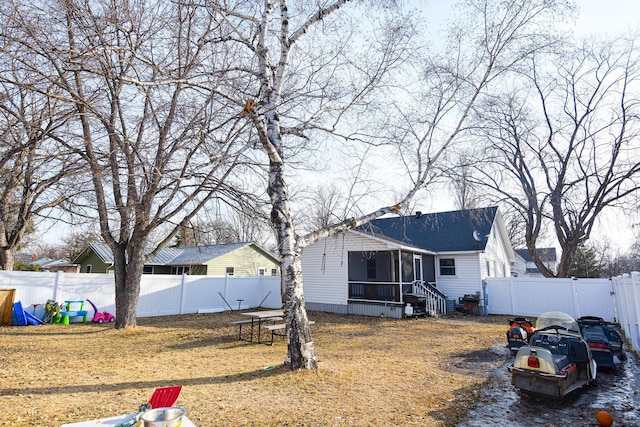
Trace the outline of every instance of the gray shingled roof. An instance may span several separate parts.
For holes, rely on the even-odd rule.
[[[550,248],[538,248],[536,251],[539,257],[542,261],[546,261],[548,262],[557,260],[556,249],[552,247]],[[515,252],[523,258],[527,262],[532,262],[533,260],[531,254],[528,249],[516,249]]]
[[[210,245],[194,247],[168,248],[164,248],[154,257],[145,263],[145,265],[167,265],[171,266],[186,265],[195,265],[204,264],[223,255],[252,244],[249,242],[243,242],[239,243]],[[89,246],[104,263],[111,264],[114,262],[112,251],[108,245],[97,243],[91,243]],[[272,256],[267,252],[258,247],[258,249],[262,251],[268,256]]]
[[[487,242],[487,236],[490,232],[497,213],[497,206],[492,207],[415,215],[377,219],[370,223],[357,228],[356,230],[377,236],[391,239],[426,250],[435,252],[464,251],[473,251],[484,250]],[[474,238],[474,231],[477,238]]]
[[[107,244],[92,243],[88,245],[100,259],[105,263],[113,263],[114,261],[113,253]]]
[[[162,248],[156,256],[146,262],[145,265],[168,265],[170,262],[181,254],[181,250],[177,248]]]
[[[180,250],[180,253],[166,265],[186,265],[203,264],[228,253],[251,244],[247,242],[241,243],[223,244],[194,247],[176,248]]]

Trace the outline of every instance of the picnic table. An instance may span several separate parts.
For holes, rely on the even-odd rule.
[[[230,324],[239,326],[239,330],[238,339],[250,342],[255,342],[273,345],[274,340],[274,336],[285,336],[286,329],[286,325],[283,321],[283,310],[265,310],[261,311],[240,313],[242,315],[251,318],[232,322]],[[250,339],[244,339],[242,335],[242,325],[251,325]],[[270,334],[270,341],[262,341],[261,336],[261,330],[263,329]],[[254,328],[258,328],[256,336],[258,340],[254,341]],[[315,324],[315,321],[309,321],[310,325]],[[263,324],[267,322],[272,322],[271,324],[265,325]]]
[[[239,313],[243,316],[251,318],[233,322],[230,324],[239,326],[239,331],[238,340],[245,340],[242,336],[242,325],[250,325],[251,329],[250,334],[249,342],[254,342],[254,330],[257,326],[256,342],[261,343],[261,330],[264,322],[268,322],[281,321],[284,314],[283,310],[264,310],[260,311]]]

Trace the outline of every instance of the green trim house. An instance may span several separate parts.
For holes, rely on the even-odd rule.
[[[164,248],[154,257],[146,262],[144,269],[144,274],[180,274],[222,276],[226,275],[247,276],[258,276],[263,275],[280,276],[280,263],[278,259],[256,244],[248,242],[200,246],[196,247]],[[91,243],[83,251],[72,263],[80,265],[80,273],[113,273],[113,254],[108,245]]]

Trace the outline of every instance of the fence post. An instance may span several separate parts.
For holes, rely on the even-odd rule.
[[[181,289],[180,304],[179,313],[182,314],[184,313],[184,309],[186,290],[186,274],[184,273],[182,274],[181,285]]]
[[[617,300],[616,291],[614,288],[614,278],[609,278],[609,283],[610,281],[611,287],[610,294],[612,299],[614,314],[614,323],[619,323],[619,316],[617,308]]]
[[[578,294],[577,285],[578,279],[572,275],[571,279],[572,293],[573,297],[573,301],[574,311],[576,315],[575,316],[576,319],[580,317],[581,317],[579,305],[578,300]]]
[[[640,301],[638,293],[638,288],[640,285],[640,274],[637,272],[633,272],[628,276],[632,280],[630,285],[632,290],[633,300],[629,302],[632,303],[629,311],[633,314],[633,324],[632,343],[634,347],[633,350],[637,351],[640,347],[640,317],[638,311],[639,306],[640,308]]]
[[[225,273],[224,286],[224,296],[223,298],[226,304],[227,301],[228,295],[228,286],[229,274]],[[239,302],[239,305],[238,310],[240,310],[241,309],[240,304],[242,302]]]
[[[513,286],[514,288],[514,282],[513,277],[509,279],[509,289],[510,305],[511,305],[510,309],[510,313],[512,314],[516,314],[515,312],[514,305],[515,307],[514,300],[514,291]]]
[[[53,294],[52,299],[53,301],[57,301],[57,295],[58,287],[61,271],[57,271],[54,278]]]
[[[489,314],[488,305],[487,282],[486,278],[482,280],[482,302],[480,305],[481,311],[480,315],[486,316]]]
[[[628,337],[632,334],[631,325],[631,311],[629,310],[631,297],[630,287],[626,287],[628,274],[624,274],[616,277],[616,290],[617,294],[616,302],[620,304],[619,315],[620,317],[619,322]]]

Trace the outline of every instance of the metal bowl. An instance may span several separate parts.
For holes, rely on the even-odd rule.
[[[179,425],[186,413],[185,409],[177,407],[167,407],[165,408],[159,408],[150,410],[145,412],[141,415],[140,420],[143,421],[144,427],[175,427]]]

